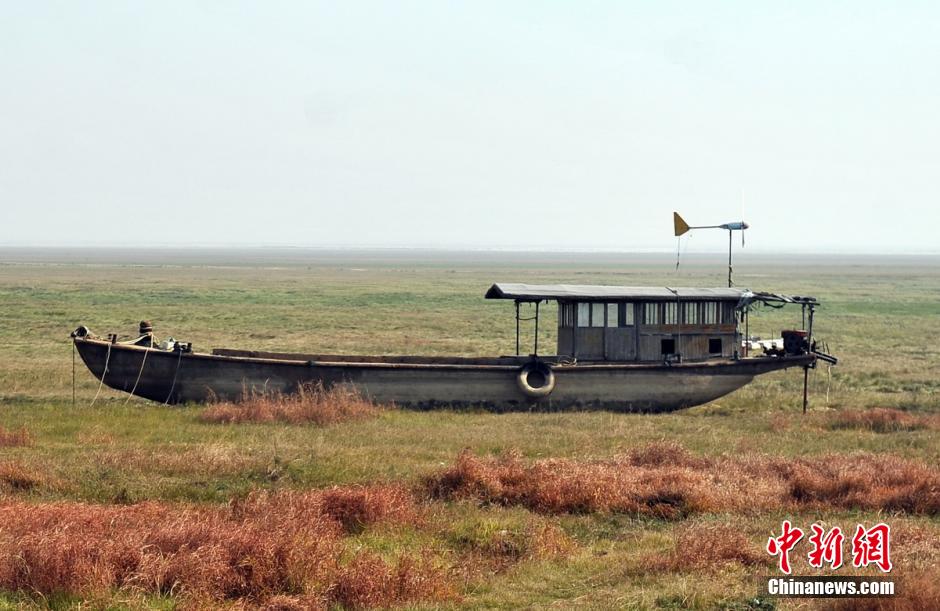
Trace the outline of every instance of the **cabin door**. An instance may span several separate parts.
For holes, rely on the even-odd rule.
[[[577,324],[574,335],[574,356],[580,360],[598,361],[604,359],[605,352],[604,348],[606,307],[604,303],[583,303],[577,303]]]

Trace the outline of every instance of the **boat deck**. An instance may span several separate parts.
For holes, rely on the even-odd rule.
[[[217,348],[213,348],[211,354],[218,356],[283,360],[338,363],[414,364],[419,365],[487,365],[520,366],[532,360],[533,357],[527,355],[513,356],[483,357],[427,356],[401,355],[367,355],[295,353]],[[555,364],[572,360],[568,357],[552,355],[538,355],[539,360],[551,364]]]

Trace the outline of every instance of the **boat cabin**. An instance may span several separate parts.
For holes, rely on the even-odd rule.
[[[536,354],[538,331],[538,306],[543,301],[556,301],[558,305],[557,338],[557,354],[585,361],[690,361],[717,358],[738,358],[741,342],[738,324],[743,318],[742,309],[754,294],[742,289],[724,288],[618,287],[610,286],[494,284],[485,295],[489,299],[512,299],[516,302],[517,334],[517,354],[519,350],[519,303],[533,303],[536,308]]]

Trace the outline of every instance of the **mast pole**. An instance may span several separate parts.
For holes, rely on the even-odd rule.
[[[729,229],[729,244],[728,267],[728,286],[730,289],[733,285],[732,280],[732,243],[733,231]]]

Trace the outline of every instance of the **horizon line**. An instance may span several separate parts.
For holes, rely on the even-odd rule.
[[[271,244],[260,243],[250,244],[223,243],[125,244],[118,243],[98,244],[77,243],[73,244],[30,244],[0,243],[0,250],[117,250],[162,251],[185,250],[274,250],[358,252],[367,251],[406,251],[468,253],[490,252],[546,254],[593,254],[676,255],[676,250],[665,248],[631,248],[549,247],[524,246],[420,245],[415,246],[354,244],[339,245]],[[881,256],[940,256],[940,250],[890,248],[864,251],[852,248],[808,249],[797,248],[784,250],[757,247],[743,250],[737,249],[734,254],[741,256],[749,252],[759,255],[832,255]],[[712,255],[726,255],[728,250],[708,249],[683,251],[681,256]]]

